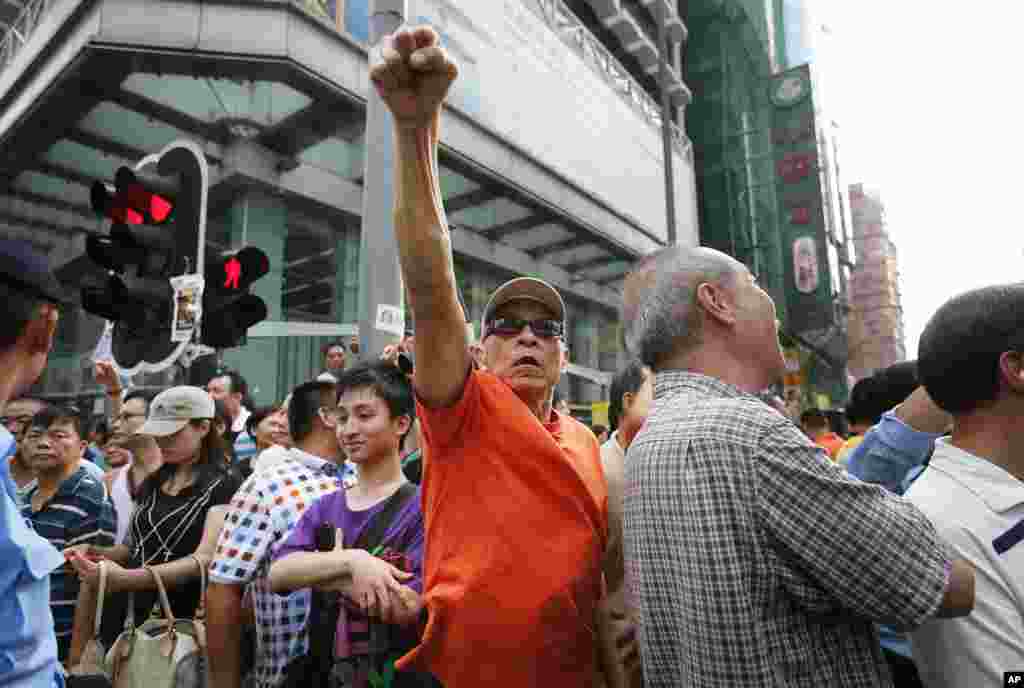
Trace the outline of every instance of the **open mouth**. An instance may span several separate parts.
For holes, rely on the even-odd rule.
[[[527,365],[537,367],[541,366],[539,360],[532,356],[523,356],[515,360],[514,365],[515,367]]]

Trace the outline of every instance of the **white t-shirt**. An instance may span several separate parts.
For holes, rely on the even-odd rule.
[[[923,684],[929,688],[945,687],[954,688],[1002,686],[1004,671],[1021,671],[1024,666],[1024,483],[996,465],[951,445],[948,437],[935,441],[935,450],[929,466],[904,494],[929,517],[942,537],[957,554],[975,567],[975,605],[972,614],[962,618],[929,620],[910,636],[913,655]]]
[[[111,498],[114,504],[117,520],[117,527],[115,544],[123,544],[129,526],[131,515],[135,505],[130,493],[128,479],[130,464],[121,467],[117,472],[111,484]]]

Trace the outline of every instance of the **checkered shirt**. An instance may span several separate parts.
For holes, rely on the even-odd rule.
[[[235,495],[219,539],[215,558],[211,565],[210,576],[213,581],[226,584],[248,584],[255,612],[257,635],[256,661],[252,676],[253,684],[259,688],[272,688],[278,684],[289,661],[307,652],[306,622],[311,596],[307,589],[287,595],[277,595],[270,591],[267,575],[274,551],[289,535],[307,508],[320,497],[338,490],[335,465],[293,448],[292,457],[248,478]]]
[[[648,420],[628,450],[625,504],[625,548],[628,582],[639,609],[642,668],[647,688],[761,686],[794,688],[892,686],[872,620],[913,628],[936,614],[944,594],[948,559],[933,526],[915,506],[879,487],[851,479],[786,419],[759,400],[713,378],[679,371],[657,372],[654,401]]]

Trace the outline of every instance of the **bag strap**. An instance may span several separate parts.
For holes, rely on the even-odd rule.
[[[416,485],[406,481],[386,502],[382,509],[372,518],[370,523],[366,525],[352,546],[357,549],[371,550],[378,546],[383,538],[392,520],[399,510],[407,504],[409,500],[416,492]]]
[[[205,613],[207,601],[208,573],[202,561],[197,555],[194,554],[189,556],[196,564],[199,568],[201,584],[199,607],[194,618],[205,618]]]
[[[146,566],[143,568],[150,573],[153,577],[157,587],[159,599],[166,619],[173,629],[175,619],[163,581],[154,567]]]
[[[98,564],[99,570],[99,578],[95,616],[94,623],[94,638],[99,638],[101,633],[101,626],[107,582],[107,571],[106,562],[101,560]]]

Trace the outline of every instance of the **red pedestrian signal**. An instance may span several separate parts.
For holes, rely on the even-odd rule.
[[[249,328],[266,319],[268,315],[267,305],[259,296],[249,293],[251,285],[269,272],[270,264],[269,257],[262,250],[250,246],[214,262],[208,262],[206,266],[206,289],[204,297],[201,343],[216,348],[232,348],[240,345]]]
[[[119,197],[115,189],[97,180],[92,186],[90,195],[92,207],[96,213],[111,220],[113,224],[139,225],[143,223],[144,216],[125,203],[123,198]]]
[[[224,270],[226,278],[224,284],[224,288],[237,290],[239,287],[239,279],[241,275],[242,267],[241,262],[233,256],[224,263]]]

